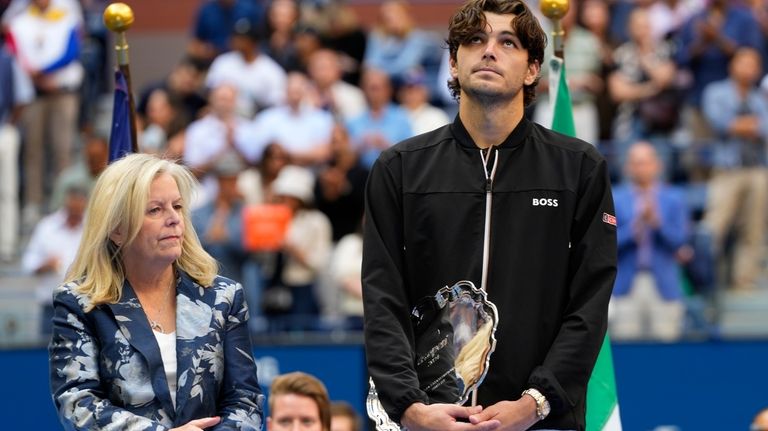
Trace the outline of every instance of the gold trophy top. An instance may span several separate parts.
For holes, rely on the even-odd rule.
[[[105,10],[103,15],[103,19],[106,26],[110,31],[118,33],[125,32],[130,28],[134,21],[134,15],[132,9],[127,4],[118,2],[110,4]]]
[[[565,16],[569,9],[569,0],[541,0],[540,5],[540,9],[543,15],[552,20],[560,20]]]

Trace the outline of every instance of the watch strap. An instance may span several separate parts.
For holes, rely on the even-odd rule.
[[[547,401],[545,396],[538,390],[533,388],[529,388],[522,392],[521,396],[525,395],[529,395],[535,400],[536,404],[536,413],[539,420],[543,420],[549,414],[550,410],[549,402]]]

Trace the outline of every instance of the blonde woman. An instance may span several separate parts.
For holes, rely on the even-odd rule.
[[[264,398],[259,387],[246,326],[248,314],[241,284],[217,275],[217,264],[202,248],[189,220],[188,204],[195,180],[185,167],[145,154],[133,154],[113,163],[99,176],[88,205],[86,223],[78,254],[67,275],[67,281],[54,292],[53,334],[50,349],[51,391],[64,429],[177,430],[223,429],[260,430],[262,423]]]

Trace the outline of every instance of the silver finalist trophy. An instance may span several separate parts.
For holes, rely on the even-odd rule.
[[[416,361],[415,365],[420,387],[428,395],[430,403],[445,403],[464,404],[471,394],[482,382],[488,371],[490,358],[496,344],[495,334],[498,318],[496,306],[488,300],[486,292],[477,288],[470,281],[461,281],[452,286],[443,287],[433,296],[422,299],[413,309],[411,314],[416,340]],[[399,431],[402,427],[390,419],[379,400],[373,380],[369,379],[370,388],[367,400],[367,411],[370,418],[375,422],[377,431]]]

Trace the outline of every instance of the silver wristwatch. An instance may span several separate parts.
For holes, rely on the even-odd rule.
[[[522,392],[521,396],[528,395],[532,397],[536,402],[537,406],[536,409],[536,413],[540,421],[547,417],[550,412],[550,405],[545,396],[538,390],[533,388],[529,388]]]

